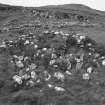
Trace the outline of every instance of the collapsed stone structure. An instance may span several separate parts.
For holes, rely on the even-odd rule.
[[[77,73],[81,75],[81,79],[86,80],[90,80],[91,78],[91,74],[95,74],[93,73],[97,72],[96,69],[102,66],[103,68],[105,65],[105,53],[101,51],[100,53],[98,49],[98,44],[93,40],[86,36],[80,35],[82,34],[71,33],[71,36],[70,34],[57,31],[44,31],[43,33],[37,36],[32,35],[34,34],[22,35],[17,39],[10,41],[9,40],[3,41],[2,45],[0,45],[0,47],[1,53],[6,52],[8,52],[9,58],[10,56],[9,61],[14,67],[16,72],[14,74],[11,78],[14,83],[14,85],[17,84],[17,86],[30,87],[36,87],[38,83],[39,84],[47,85],[50,88],[54,87],[53,88],[57,91],[66,91],[65,86],[65,80],[74,75]]]

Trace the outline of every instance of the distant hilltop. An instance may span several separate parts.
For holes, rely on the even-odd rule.
[[[17,6],[4,4],[0,4],[0,11],[18,11],[26,8],[30,9],[28,8],[33,9],[31,8],[36,9],[34,8],[41,9],[49,9],[47,10],[51,9],[50,10],[52,9],[57,10],[55,9],[60,10],[62,9],[64,12],[64,10],[68,12],[70,11],[68,10],[74,10],[77,11],[75,10],[79,11],[83,12],[81,11],[85,12],[89,12],[94,14],[103,15],[101,16],[105,15],[105,12],[103,11],[96,10],[89,7],[85,5],[79,4],[71,4],[57,5],[52,5],[37,7],[29,7]]]

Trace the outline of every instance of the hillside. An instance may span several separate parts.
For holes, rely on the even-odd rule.
[[[42,21],[43,19],[45,20],[45,24],[47,24],[46,22],[50,21],[52,18],[52,22],[55,21],[60,21],[60,19],[65,22],[68,21],[72,23],[73,21],[74,23],[78,22],[78,24],[73,27],[72,28],[76,30],[80,31],[82,30],[87,32],[84,33],[89,33],[86,31],[90,30],[89,32],[95,31],[96,37],[98,37],[100,36],[96,34],[99,33],[103,35],[100,35],[104,41],[104,32],[105,14],[103,11],[100,11],[89,8],[89,7],[78,4],[72,4],[56,6],[52,6],[38,7],[37,8],[31,7],[20,7],[5,5],[1,4],[0,7],[0,15],[1,13],[0,20],[1,25],[2,29],[4,27],[3,24],[9,24],[8,28],[9,27],[12,27],[12,21],[18,21],[17,25],[18,27],[19,21],[21,24],[22,20],[24,24],[25,23],[29,22],[29,20],[36,21],[36,18],[41,18],[40,14],[41,16],[42,14]],[[48,18],[45,18],[45,14],[46,16]],[[71,28],[71,27],[68,26],[68,28]],[[94,27],[92,26],[93,24],[94,26]],[[87,24],[86,26],[84,25]],[[80,26],[81,24],[81,28]],[[74,27],[76,26],[76,28]],[[89,27],[90,25],[90,29]],[[94,34],[93,32],[92,34]],[[83,25],[85,26],[82,26]]]
[[[65,5],[51,6],[47,6],[44,8],[48,7],[46,8],[59,8],[64,9],[68,10],[66,9],[71,10],[76,10],[89,12],[94,14],[97,13],[95,14],[105,15],[105,12],[103,11],[96,10],[84,5],[80,4],[65,4]]]
[[[87,6],[79,4],[69,4],[53,6],[53,5],[38,7],[32,7],[12,6],[8,5],[0,4],[0,105],[105,105],[105,12],[93,9]]]

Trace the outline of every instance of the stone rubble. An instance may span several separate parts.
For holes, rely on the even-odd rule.
[[[78,34],[73,33],[73,35],[70,35],[67,33],[56,31],[50,31],[46,30],[40,35],[35,37],[32,33],[28,35],[21,35],[18,39],[10,41],[9,40],[5,41],[0,45],[0,49],[5,49],[7,50],[11,57],[11,63],[15,64],[16,68],[18,69],[18,73],[17,73],[12,77],[13,81],[20,85],[23,85],[33,87],[43,82],[47,84],[49,88],[53,87],[57,91],[65,91],[65,89],[61,87],[57,87],[55,82],[55,85],[50,85],[50,82],[52,82],[54,78],[61,81],[61,86],[65,81],[65,79],[67,79],[65,75],[66,75],[70,76],[76,72],[80,72],[82,74],[81,78],[84,80],[89,80],[91,75],[94,71],[96,68],[101,67],[99,66],[105,67],[105,55],[103,55],[96,50],[96,48],[97,44],[92,41],[89,37]],[[61,41],[63,40],[64,42]]]

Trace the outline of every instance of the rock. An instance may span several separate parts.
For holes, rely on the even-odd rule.
[[[105,60],[103,60],[102,63],[103,66],[105,66]]]
[[[51,65],[52,65],[57,61],[53,60],[52,60],[48,63]]]
[[[24,64],[20,61],[16,61],[16,66],[20,68],[23,68],[24,66]]]
[[[31,87],[33,87],[35,84],[35,82],[31,80],[30,80],[25,84]]]
[[[88,73],[92,73],[93,69],[92,67],[88,67],[87,70]]]
[[[13,78],[13,80],[19,84],[22,84],[22,78],[20,76],[16,75],[14,75]]]
[[[37,75],[33,70],[31,73],[31,78],[35,80],[37,79]]]
[[[24,44],[25,44],[25,45],[30,43],[29,40],[26,40]]]
[[[26,80],[30,79],[30,75],[26,74],[25,73],[22,77],[22,79]]]
[[[0,48],[6,48],[6,45],[0,45]]]
[[[61,87],[56,86],[53,88],[57,91],[61,91],[61,92],[65,91],[65,89]]]
[[[33,63],[28,67],[32,70],[36,69],[37,65],[36,67],[36,64]]]
[[[67,70],[65,73],[68,75],[72,75],[72,73],[71,72]]]
[[[89,74],[87,73],[83,73],[83,79],[85,80],[89,80],[90,78]]]
[[[20,56],[18,57],[19,61],[21,61],[25,58],[22,56]]]
[[[63,73],[59,72],[55,72],[54,74],[54,78],[55,77],[59,80],[61,80],[63,82],[65,78]]]

